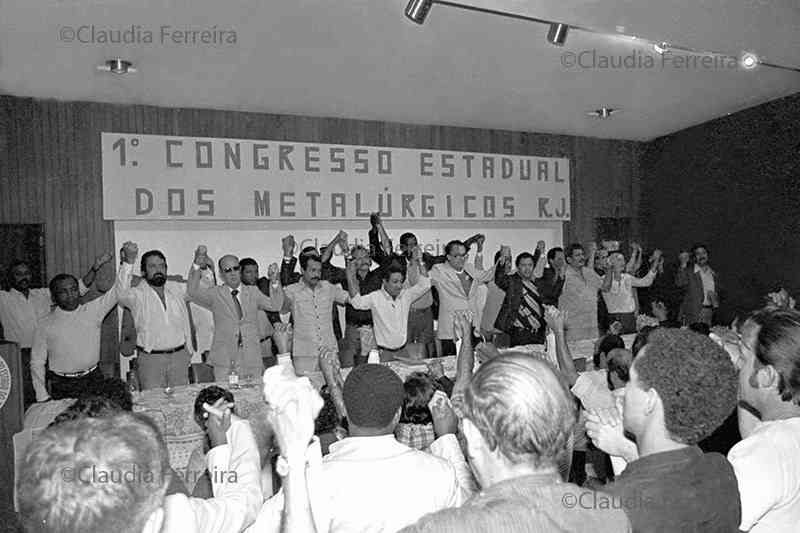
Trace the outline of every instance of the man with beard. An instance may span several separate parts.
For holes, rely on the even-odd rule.
[[[192,340],[190,321],[186,305],[185,290],[177,284],[167,282],[167,264],[164,254],[158,250],[150,250],[141,257],[141,274],[145,282],[123,292],[120,297],[120,304],[130,309],[133,316],[137,334],[138,368],[138,377],[142,390],[183,385],[188,384],[188,367],[194,350]]]
[[[559,298],[559,310],[567,313],[566,333],[569,341],[598,338],[598,293],[602,285],[602,279],[595,271],[593,267],[597,246],[592,242],[589,248],[588,261],[582,245],[576,243],[569,246],[565,254],[567,263],[562,292]]]
[[[685,326],[697,322],[703,322],[711,326],[714,310],[719,307],[719,282],[716,272],[710,267],[708,248],[702,244],[694,244],[691,250],[694,257],[693,267],[689,262],[689,253],[683,251],[679,257],[680,266],[676,278],[676,286],[685,290],[680,312],[680,319]]]
[[[7,273],[7,280],[10,287],[8,291],[0,291],[0,323],[3,332],[0,338],[19,344],[23,365],[23,377],[24,401],[26,406],[36,401],[30,371],[30,358],[34,332],[40,320],[49,313],[53,305],[50,290],[46,288],[31,288],[31,269],[25,261],[16,261],[9,266]],[[96,274],[103,265],[112,259],[112,254],[103,254],[97,258],[90,269],[82,279],[78,280],[78,284],[80,296],[85,295],[94,281]]]

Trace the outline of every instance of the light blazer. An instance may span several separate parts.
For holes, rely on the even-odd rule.
[[[261,356],[259,322],[259,310],[280,312],[285,294],[280,286],[272,288],[272,297],[265,296],[257,286],[247,286],[240,283],[238,296],[244,317],[239,319],[230,289],[226,284],[205,289],[199,288],[200,278],[200,270],[192,268],[188,276],[187,295],[194,302],[208,309],[213,313],[214,323],[214,335],[208,361],[212,366],[230,366],[231,356],[236,354],[238,347],[238,337],[241,332],[243,347],[242,365],[248,367],[258,367],[262,365]]]
[[[434,265],[430,272],[430,277],[439,294],[439,313],[437,338],[442,339],[454,339],[453,324],[453,312],[463,310],[468,310],[472,312],[473,320],[473,325],[479,327],[483,309],[480,308],[478,287],[482,284],[491,281],[494,276],[494,267],[488,270],[479,270],[467,262],[464,267],[464,271],[474,279],[470,289],[469,295],[465,295],[462,284],[455,270],[448,263]]]

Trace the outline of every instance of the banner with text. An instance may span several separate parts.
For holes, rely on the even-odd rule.
[[[249,220],[359,219],[379,211],[384,218],[403,219],[470,220],[569,220],[570,192],[569,182],[570,164],[569,159],[371,146],[106,133],[101,133],[103,177],[103,218],[117,220],[160,219]]]

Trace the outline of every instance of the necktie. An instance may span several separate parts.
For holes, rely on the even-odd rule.
[[[239,289],[235,289],[231,291],[231,292],[238,316],[239,320],[243,318],[243,313],[242,308],[237,296],[239,293]]]

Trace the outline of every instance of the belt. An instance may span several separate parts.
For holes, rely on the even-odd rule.
[[[85,376],[97,369],[97,365],[94,366],[87,370],[83,371],[68,373],[63,373],[52,371],[51,372],[56,375],[61,377],[72,378],[77,378]]]
[[[709,305],[702,305],[703,309],[713,309],[713,306]]]
[[[399,347],[395,348],[387,348],[389,347],[378,346],[378,350],[382,350],[394,352],[404,349],[406,346],[406,344],[404,344]]]
[[[185,348],[185,344],[178,347],[172,349],[162,350],[153,350],[149,351],[149,352],[142,347],[137,345],[137,350],[143,353],[148,354],[170,354],[175,353],[184,349]]]
[[[271,336],[266,336],[262,338],[261,338],[259,342],[264,342],[270,340]]]

